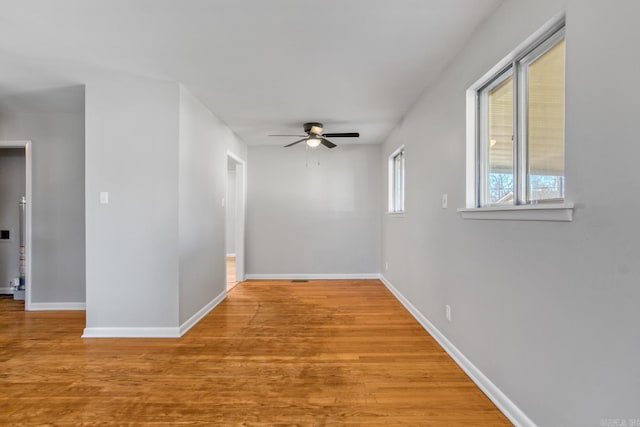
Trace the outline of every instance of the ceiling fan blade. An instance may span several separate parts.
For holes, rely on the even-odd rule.
[[[307,135],[291,134],[271,134],[266,136],[281,137],[304,137]]]
[[[332,138],[335,137],[359,137],[359,133],[357,132],[353,132],[349,133],[326,133],[321,136],[326,137]]]
[[[337,145],[328,140],[324,138],[323,139],[322,137],[321,142],[325,147],[332,149],[331,148],[337,147],[335,146]]]
[[[308,138],[305,138],[298,140],[294,142],[284,146],[285,148],[288,147],[292,146],[301,142],[305,141]]]

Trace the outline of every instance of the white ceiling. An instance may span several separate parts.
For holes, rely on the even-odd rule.
[[[105,72],[115,71],[181,82],[250,145],[283,144],[292,139],[265,136],[271,133],[301,133],[304,121],[324,122],[326,132],[360,131],[359,143],[380,143],[423,91],[459,51],[477,26],[502,0],[57,0],[0,0],[0,94],[34,90],[87,82]],[[343,139],[340,143],[356,142]]]

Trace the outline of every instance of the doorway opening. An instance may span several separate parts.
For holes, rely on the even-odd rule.
[[[246,171],[245,162],[237,156],[230,152],[227,152],[227,170],[225,230],[226,274],[226,288],[228,292],[239,283],[244,280],[244,244],[245,212],[246,196],[245,192],[246,186]]]
[[[32,262],[31,251],[31,141],[0,141],[0,294],[11,295],[17,300],[24,300],[24,308],[28,311],[31,305],[31,266]]]

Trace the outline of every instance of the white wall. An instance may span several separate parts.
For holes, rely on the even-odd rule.
[[[246,160],[246,146],[231,130],[185,89],[180,87],[180,182],[179,213],[180,305],[180,324],[187,320],[207,303],[226,291],[225,210],[221,200],[226,197],[227,165],[227,149]]]
[[[32,140],[32,260],[27,260],[32,265],[31,287],[31,303],[85,303],[85,272],[84,149],[84,86],[74,86],[26,93],[0,98],[0,140]]]
[[[177,84],[143,79],[114,78],[107,82],[94,82],[86,86],[86,208],[87,328],[122,327],[176,327],[178,323],[178,121],[179,89]],[[99,204],[99,192],[109,192],[109,204]]]
[[[235,254],[236,222],[236,172],[234,168],[233,170],[228,170],[227,184],[226,217],[226,254]]]
[[[10,240],[0,240],[0,289],[9,288],[10,280],[19,276],[19,201],[21,197],[25,195],[25,150],[21,148],[0,148],[0,229],[11,231]],[[8,292],[6,289],[0,293]]]
[[[331,150],[322,147],[307,150],[302,144],[291,148],[275,147],[249,147],[247,227],[247,273],[255,275],[322,275],[369,274],[379,272],[381,199],[379,161],[381,146],[341,145]]]
[[[387,174],[386,158],[399,144],[406,144],[406,216],[384,218],[382,260],[390,265],[384,276],[497,386],[539,426],[573,426],[600,425],[602,419],[640,418],[638,399],[640,395],[640,339],[638,321],[640,240],[637,231],[640,182],[635,173],[640,152],[637,135],[640,54],[638,50],[640,3],[635,1],[548,0],[532,2],[506,1],[476,32],[464,50],[409,112],[384,145],[380,170]],[[462,220],[455,208],[465,206],[465,90],[528,36],[565,7],[567,23],[566,108],[566,199],[578,204],[572,223],[485,221]],[[449,193],[449,210],[440,207],[442,193]],[[452,305],[452,322],[446,322],[444,304]]]

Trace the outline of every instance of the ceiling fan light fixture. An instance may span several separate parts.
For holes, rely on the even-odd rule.
[[[321,126],[313,125],[310,129],[309,131],[310,133],[315,135],[319,135],[323,132],[323,128]]]
[[[306,139],[306,144],[310,147],[314,148],[319,146],[321,142],[321,139],[317,137],[308,137],[310,138]]]

